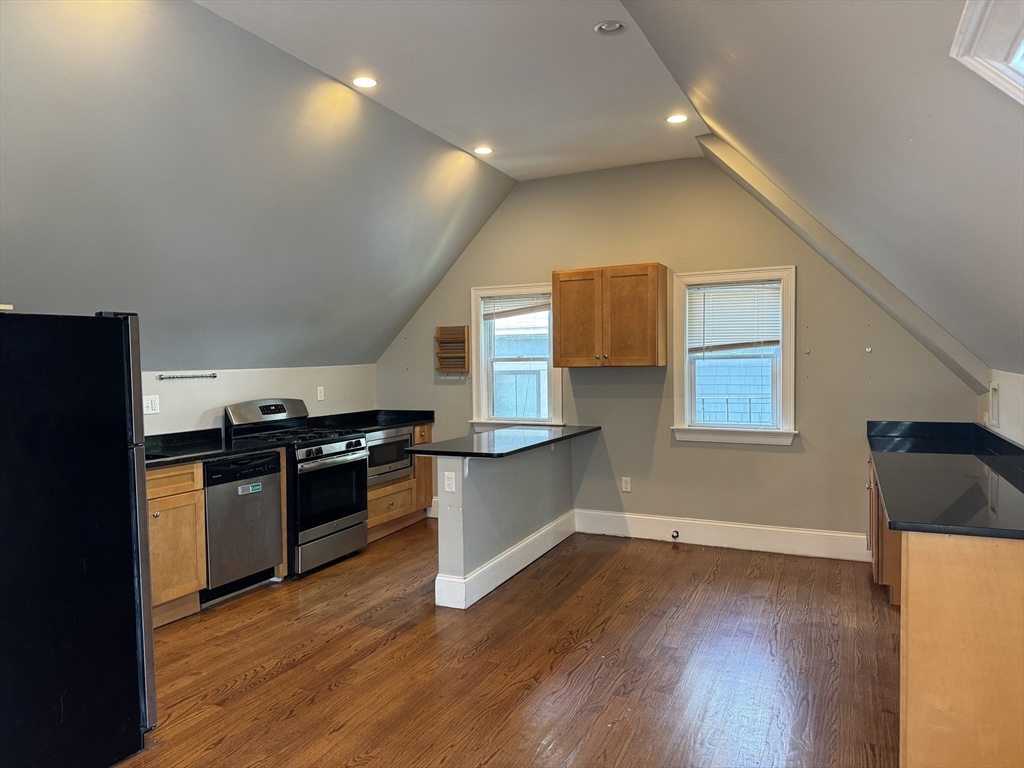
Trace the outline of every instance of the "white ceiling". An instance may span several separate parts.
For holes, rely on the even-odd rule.
[[[197,0],[201,5],[345,84],[362,74],[379,80],[377,88],[360,92],[467,152],[483,144],[495,149],[484,161],[519,180],[702,155],[694,137],[708,131],[668,70],[618,0],[428,0]],[[626,32],[611,37],[595,34],[594,25],[609,18],[626,22]],[[677,112],[689,116],[685,124],[669,125],[664,118]]]
[[[715,134],[727,141],[991,368],[1024,373],[1024,107],[948,55],[964,4],[963,0],[894,3],[890,0],[661,2],[627,0],[625,5]]]

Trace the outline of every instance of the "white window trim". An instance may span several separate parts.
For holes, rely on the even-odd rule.
[[[489,418],[487,405],[490,401],[490,382],[486,374],[486,366],[480,336],[483,321],[482,312],[482,301],[484,297],[548,293],[552,292],[551,282],[508,286],[475,287],[471,289],[472,324],[470,329],[472,358],[476,375],[472,376],[473,414],[470,424],[562,426],[562,369],[549,366],[550,391],[549,396],[550,412],[551,418],[546,420],[514,420]]]
[[[967,0],[950,52],[951,56],[1019,102],[1024,104],[1024,76],[1010,65],[1024,38],[1024,20],[1017,5],[996,0]]]
[[[674,424],[672,430],[676,440],[683,441],[780,445],[791,445],[798,432],[795,428],[795,266],[675,274],[673,288],[673,330],[676,341],[673,353]],[[758,427],[738,428],[693,426],[690,422],[686,397],[689,385],[686,358],[687,286],[718,283],[757,282],[780,281],[782,309],[781,370],[781,411],[780,428],[768,429]]]

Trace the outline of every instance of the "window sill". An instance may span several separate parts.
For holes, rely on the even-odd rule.
[[[672,430],[677,441],[685,441],[771,445],[791,445],[798,431],[794,430],[764,430],[673,426]]]
[[[519,426],[558,427],[566,426],[564,422],[558,421],[525,421],[505,420],[483,419],[470,419],[469,423],[476,425],[494,425],[503,427],[506,426]]]

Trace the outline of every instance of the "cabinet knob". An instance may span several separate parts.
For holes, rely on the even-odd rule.
[[[868,490],[872,489],[873,487],[872,483],[868,482],[865,486]]]
[[[157,511],[153,513],[153,517],[155,518],[159,518],[161,513],[158,511]]]
[[[600,355],[595,355],[595,359],[600,359]]]
[[[604,354],[604,358],[606,359],[608,358],[608,354],[606,354],[608,353]]]

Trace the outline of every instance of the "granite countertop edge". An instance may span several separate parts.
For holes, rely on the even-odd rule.
[[[601,426],[575,425],[567,425],[563,428],[572,428],[573,432],[543,439],[505,451],[485,451],[469,449],[444,448],[445,443],[455,443],[473,438],[471,435],[435,443],[427,443],[415,446],[407,452],[413,455],[472,458],[502,458],[578,437],[600,431]],[[524,427],[507,427],[493,431],[498,432],[504,429],[524,429]]]

